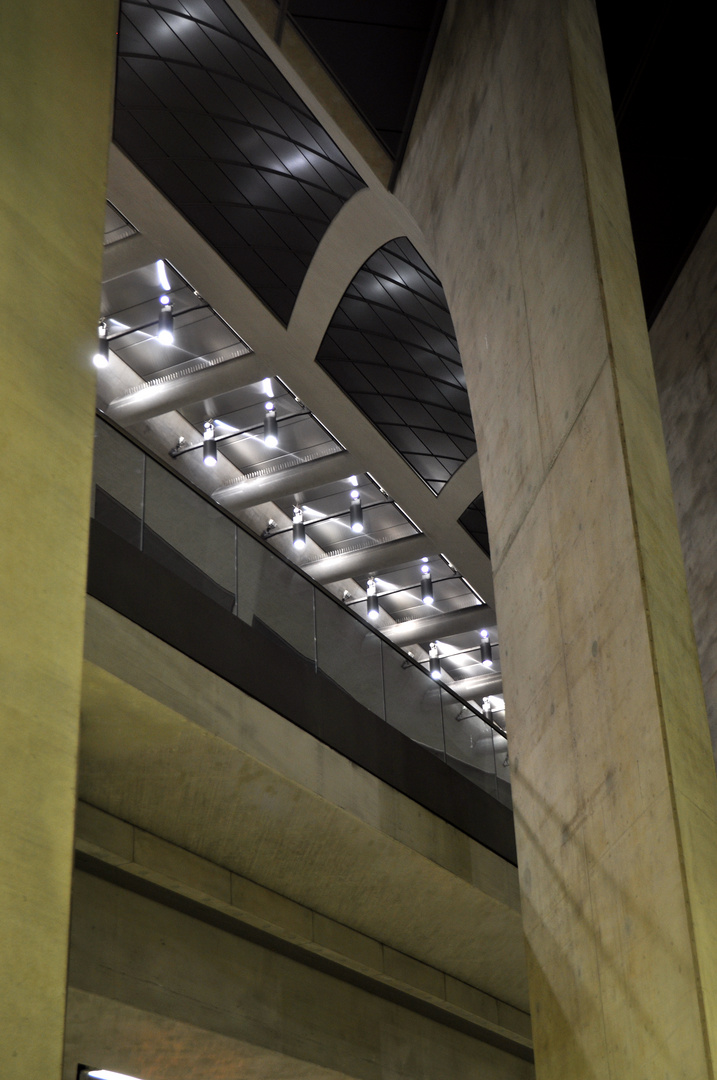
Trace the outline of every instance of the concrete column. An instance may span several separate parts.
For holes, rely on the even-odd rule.
[[[94,421],[94,381],[92,364],[98,315],[106,168],[110,131],[117,10],[114,0],[63,0],[62,4],[25,0],[22,4],[3,3],[0,12],[3,57],[0,69],[0,312],[0,423],[4,439],[0,485],[2,513],[0,536],[0,669],[3,675],[0,702],[0,943],[0,1075],[6,1080],[61,1076],[87,548]]]
[[[717,1017],[717,946],[713,910],[717,887],[717,789],[651,362],[596,16],[591,0],[534,0],[483,6],[450,0],[397,190],[432,240],[454,320],[472,399],[491,541],[507,706],[524,925],[527,942],[537,1075],[542,1078],[712,1078]]]
[[[662,417],[694,623],[712,741],[713,751],[717,756],[717,593],[717,455],[715,451],[715,421],[717,406],[717,217],[714,213],[655,322],[650,333]]]

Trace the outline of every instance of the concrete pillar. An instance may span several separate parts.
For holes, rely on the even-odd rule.
[[[717,535],[717,455],[715,451],[715,418],[717,414],[717,213],[714,213],[651,329],[650,337],[687,579],[688,593],[692,610],[714,754],[717,755]]]
[[[541,1079],[713,1078],[717,1009],[717,945],[713,909],[717,888],[717,791],[658,406],[596,15],[591,0],[534,0],[484,6],[450,0],[397,191],[432,240],[455,324],[472,400],[491,540],[506,696],[524,924],[527,942],[537,1074]]]
[[[0,1075],[6,1080],[61,1076],[87,548],[94,419],[94,381],[92,364],[98,316],[106,169],[110,130],[117,11],[114,0],[64,0],[62,4],[25,0],[22,4],[3,3],[0,12],[3,57],[0,69],[0,312],[0,424],[4,438],[0,484],[2,512],[0,535],[0,669],[3,675],[0,702],[0,943]]]

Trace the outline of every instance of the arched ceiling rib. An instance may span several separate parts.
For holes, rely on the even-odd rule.
[[[283,322],[287,324],[307,268],[326,229],[341,207],[364,183],[329,134],[223,0],[173,0],[172,9],[149,0],[122,0],[119,31],[114,139]]]

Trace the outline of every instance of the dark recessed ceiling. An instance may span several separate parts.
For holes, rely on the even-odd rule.
[[[713,5],[668,0],[638,0],[627,7],[612,0],[596,0],[600,22],[646,314],[650,323],[654,320],[717,203],[717,160],[713,147],[714,116],[717,109],[714,50],[717,11]]]
[[[301,33],[393,159],[398,158],[413,117],[444,6],[444,0],[355,0],[289,0],[288,16]]]
[[[436,494],[465,460],[476,451],[470,408],[453,326],[441,284],[407,238],[390,241],[371,256],[356,275],[337,308],[319,350],[316,361],[320,364]]]
[[[487,520],[483,492],[469,505],[460,517],[459,522],[485,554],[490,558],[490,549]]]
[[[330,137],[223,0],[163,0],[161,6],[146,0],[121,0],[114,140],[240,275],[286,325],[309,264],[323,234],[340,208],[364,183]]]

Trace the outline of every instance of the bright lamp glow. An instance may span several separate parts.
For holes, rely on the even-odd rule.
[[[205,421],[203,439],[203,462],[205,466],[214,467],[217,463],[217,453],[215,435],[215,428],[212,420]]]
[[[157,341],[166,346],[174,344],[173,321],[173,316],[171,304],[165,302],[161,308],[158,323]]]
[[[97,350],[93,357],[93,363],[96,368],[100,369],[106,367],[109,363],[109,352],[107,334],[107,325],[104,319],[100,319],[98,326],[98,335]]]
[[[301,506],[295,506],[293,511],[292,532],[292,541],[294,549],[298,551],[304,550],[306,543],[306,538],[303,511]]]
[[[164,261],[161,259],[156,261],[157,278],[160,285],[165,291],[170,291],[171,287],[170,281],[169,281]]]
[[[373,621],[377,620],[379,616],[379,608],[377,594],[377,588],[375,578],[370,577],[367,582],[366,594],[367,596],[367,614],[369,619]]]
[[[270,400],[265,403],[265,409],[263,441],[268,447],[273,448],[278,446],[278,428],[274,400]]]
[[[481,663],[486,667],[492,668],[493,664],[492,655],[492,646],[488,631],[483,628],[480,632],[480,651]]]
[[[363,510],[361,505],[360,494],[357,489],[353,489],[350,493],[350,524],[351,528],[354,533],[361,533],[364,531]]]
[[[436,642],[431,642],[429,646],[429,669],[431,678],[438,681],[442,675],[438,647]]]
[[[135,1077],[109,1070],[100,1069],[89,1071],[86,1075],[94,1080],[140,1080],[140,1078]]]
[[[429,564],[427,559],[422,559],[421,570],[421,598],[423,603],[429,606],[434,604],[434,600],[431,573]]]

